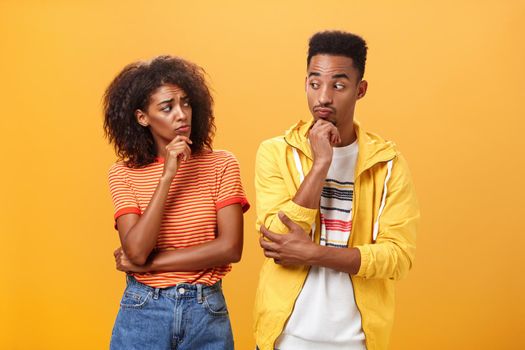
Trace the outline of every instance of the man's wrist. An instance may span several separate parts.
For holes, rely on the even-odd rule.
[[[311,172],[318,173],[325,175],[326,175],[329,169],[331,162],[332,161],[318,160],[316,161],[314,161],[311,171]]]
[[[310,246],[308,254],[307,253],[307,258],[306,265],[312,266],[316,266],[319,265],[320,258],[322,254],[322,247],[319,245],[314,243]]]

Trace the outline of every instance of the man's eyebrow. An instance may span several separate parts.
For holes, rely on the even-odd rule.
[[[174,99],[172,98],[170,99],[164,100],[158,103],[157,105],[160,105],[164,103],[168,103],[173,102]]]
[[[350,80],[349,76],[348,75],[344,73],[339,73],[341,74],[336,74],[332,76],[332,79],[345,78],[349,80]],[[318,72],[312,72],[310,73],[309,73],[308,77],[315,76],[320,76],[322,75]]]
[[[341,78],[345,78],[349,80],[349,78],[347,74],[343,73],[339,74],[336,74],[331,77],[334,79]]]

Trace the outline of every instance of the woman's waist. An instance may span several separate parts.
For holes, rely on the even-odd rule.
[[[130,275],[134,277],[138,282],[154,288],[165,288],[175,286],[182,283],[189,284],[201,284],[210,286],[221,280],[231,269],[231,264],[214,267],[196,271],[181,271],[159,272],[137,273],[131,273]]]

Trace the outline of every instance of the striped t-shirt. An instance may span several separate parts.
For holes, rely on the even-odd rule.
[[[312,266],[301,291],[296,301],[294,309],[282,333],[276,342],[276,348],[282,350],[341,350],[345,349],[366,350],[364,333],[362,329],[361,316],[357,307],[354,295],[353,286],[349,274],[320,266]],[[347,248],[352,228],[352,208],[354,189],[354,174],[358,151],[357,141],[350,145],[333,149],[332,161],[325,180],[320,199],[321,231],[320,245],[343,249]]]
[[[241,204],[244,212],[250,208],[241,183],[239,165],[233,154],[223,150],[194,155],[187,161],[182,161],[170,188],[166,202],[164,215],[162,220],[155,250],[162,251],[180,249],[208,242],[216,238],[217,224],[217,211],[226,206],[237,203]],[[115,209],[114,220],[123,215],[133,213],[141,215],[145,211],[162,175],[164,164],[163,158],[158,158],[154,163],[142,168],[129,168],[122,161],[113,164],[109,172],[109,185]],[[153,287],[167,287],[182,283],[199,283],[211,285],[223,278],[231,269],[231,264],[209,268],[197,271],[181,271],[150,273],[133,273],[134,277],[140,282]]]

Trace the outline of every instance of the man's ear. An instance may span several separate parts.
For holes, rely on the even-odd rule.
[[[138,108],[135,112],[136,119],[139,124],[145,127],[147,127],[149,124],[147,115],[141,110],[139,109]]]
[[[360,99],[366,95],[368,84],[366,80],[361,80],[358,85],[358,88],[357,99]]]

